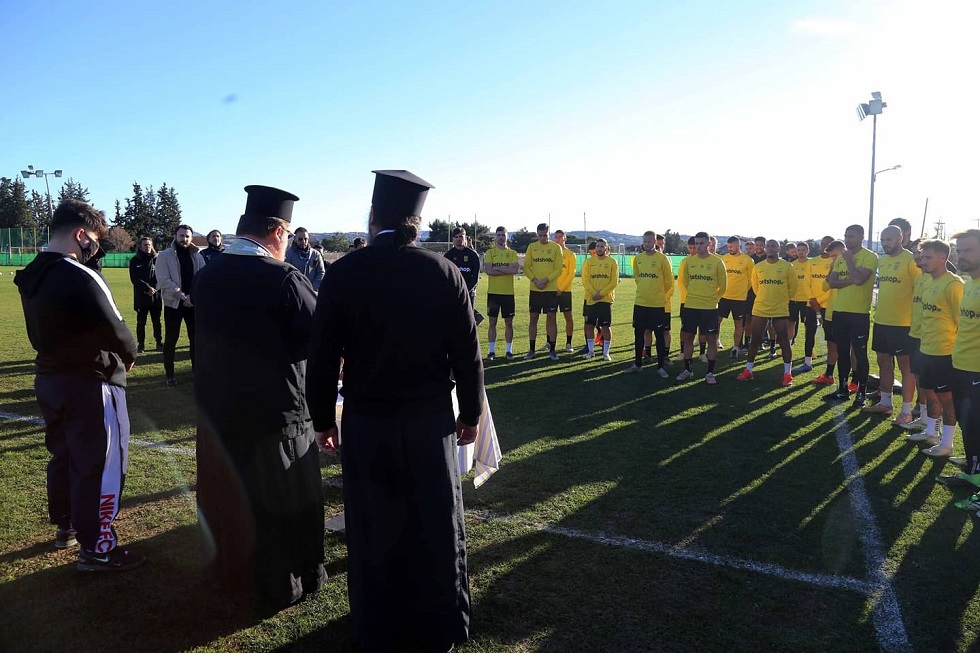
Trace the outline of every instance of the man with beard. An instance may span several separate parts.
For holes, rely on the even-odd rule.
[[[302,227],[298,227],[294,233],[292,245],[287,250],[285,256],[285,262],[295,267],[306,276],[310,282],[314,292],[318,292],[321,283],[325,273],[326,265],[321,253],[310,246],[309,231]]]
[[[478,253],[470,246],[466,231],[463,227],[457,227],[452,230],[451,234],[453,245],[446,253],[445,257],[454,263],[460,271],[467,285],[472,307],[477,326],[483,321],[484,317],[476,308],[476,287],[479,281],[480,271],[480,258]]]
[[[565,352],[574,352],[572,341],[574,330],[574,323],[572,309],[572,283],[576,275],[577,261],[575,254],[569,249],[565,247],[566,235],[564,231],[559,229],[554,232],[554,241],[562,248],[563,262],[562,272],[557,281],[557,288],[559,312],[563,313],[565,324],[566,343]]]
[[[813,357],[818,315],[822,326],[827,347],[827,366],[825,372],[811,382],[815,385],[834,385],[833,376],[837,361],[837,350],[830,329],[831,325],[827,313],[830,306],[831,290],[826,284],[826,279],[831,270],[835,257],[828,249],[831,243],[835,242],[831,236],[825,236],[821,239],[820,255],[809,259],[808,263],[806,284],[809,289],[808,310],[805,325],[804,363],[793,370],[794,375],[812,371],[813,367]]]
[[[62,549],[81,544],[76,568],[81,571],[125,571],[144,563],[143,555],[119,546],[114,524],[127,471],[129,426],[126,398],[126,375],[135,363],[138,347],[115,305],[103,277],[86,266],[99,248],[99,240],[109,232],[103,215],[81,200],[64,200],[52,215],[49,246],[14,278],[21,296],[28,337],[37,352],[35,390],[45,425],[45,445],[51,455],[47,468],[48,519],[57,527],[54,547]]]
[[[624,371],[630,373],[642,371],[643,353],[646,343],[655,338],[657,371],[662,378],[667,378],[668,374],[665,368],[667,353],[664,340],[664,330],[666,322],[666,314],[663,308],[673,288],[674,280],[670,261],[656,249],[655,232],[648,231],[643,234],[642,253],[636,255],[632,261],[633,276],[636,282],[636,292],[633,313],[634,341],[634,364]]]
[[[513,319],[516,311],[514,295],[515,291],[514,279],[519,270],[519,260],[516,252],[507,245],[507,229],[499,225],[495,232],[495,245],[484,254],[484,271],[488,276],[487,291],[487,307],[489,320],[488,337],[489,345],[488,362],[496,358],[496,345],[498,316],[503,318],[505,326],[505,356],[508,360],[513,359]]]
[[[195,275],[204,267],[205,262],[197,247],[192,244],[193,230],[189,225],[179,225],[176,229],[172,246],[161,252],[157,258],[157,288],[163,294],[165,337],[163,359],[167,386],[172,387],[178,385],[175,377],[175,359],[176,345],[179,338],[182,322],[186,325],[189,344],[192,372],[195,370],[195,321],[194,307],[190,295]]]
[[[733,360],[738,357],[739,344],[743,341],[743,334],[745,323],[745,318],[748,313],[748,295],[750,291],[752,270],[755,265],[751,257],[741,253],[741,242],[738,237],[732,236],[727,239],[728,252],[721,257],[725,265],[727,277],[727,283],[725,295],[719,301],[719,329],[722,321],[730,315],[734,324],[734,338],[730,356]]]
[[[896,359],[902,375],[902,404],[901,413],[911,413],[915,392],[915,382],[910,370],[909,356],[911,351],[909,340],[914,282],[920,271],[911,252],[903,248],[901,229],[891,224],[880,232],[880,242],[885,255],[879,259],[879,281],[872,348],[876,353],[880,379],[881,398],[878,404],[864,407],[861,411],[886,416],[891,415],[893,409],[892,402]]]
[[[238,225],[235,242],[201,272],[192,291],[197,308],[198,376],[194,392],[198,410],[197,458],[198,499],[204,527],[212,536],[215,549],[209,570],[216,581],[226,586],[252,589],[259,612],[276,611],[317,590],[327,577],[323,567],[324,514],[319,456],[304,390],[307,350],[316,298],[304,274],[284,262],[295,195],[267,186],[247,186],[247,205]]]
[[[209,232],[207,235],[208,248],[201,250],[201,254],[205,261],[205,263],[209,263],[223,252],[224,248],[222,245],[222,235],[220,231],[216,229]]]
[[[367,653],[398,650],[408,644],[426,651],[447,651],[468,639],[470,606],[464,520],[457,446],[474,442],[483,405],[483,366],[467,287],[458,268],[444,257],[416,246],[424,201],[432,185],[405,170],[385,170],[376,172],[369,226],[371,245],[337,260],[327,271],[315,312],[307,386],[314,426],[324,450],[334,450],[337,443],[336,404],[340,359],[344,359],[341,459],[348,554],[347,575],[352,622],[357,642]],[[454,378],[459,416],[454,416],[452,396]],[[555,280],[560,272],[560,252],[558,256]]]
[[[162,303],[157,289],[156,268],[156,260],[157,254],[153,247],[152,239],[148,237],[141,237],[136,255],[130,260],[129,269],[134,292],[134,309],[137,314],[137,329],[138,353],[144,353],[147,317],[151,318],[154,338],[156,342],[156,350],[162,351],[163,347],[161,332],[161,321]]]

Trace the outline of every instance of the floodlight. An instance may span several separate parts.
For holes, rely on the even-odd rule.
[[[29,178],[33,176],[33,172],[26,170],[21,171],[21,173],[24,178]]]
[[[63,173],[64,172],[60,169],[56,170],[55,169],[54,175],[57,179],[58,178],[62,177]]]

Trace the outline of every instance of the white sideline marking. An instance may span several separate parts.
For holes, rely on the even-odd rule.
[[[840,453],[851,507],[858,521],[859,537],[868,575],[873,588],[870,597],[873,602],[873,622],[879,645],[883,651],[913,651],[908,639],[898,601],[891,582],[892,572],[884,555],[881,537],[870,503],[857,459],[854,453],[854,442],[848,430],[844,410],[840,408],[835,418],[836,428],[836,441]]]
[[[851,591],[870,596],[874,602],[873,621],[878,641],[883,651],[911,651],[898,603],[887,568],[880,537],[853,448],[853,441],[847,428],[843,412],[836,417],[836,439],[846,477],[851,508],[859,519],[859,533],[870,581],[840,576],[796,571],[777,565],[719,555],[696,549],[683,548],[668,543],[594,533],[565,527],[527,523],[513,517],[478,511],[466,511],[467,515],[478,519],[517,522],[543,532],[605,545],[657,553],[680,559],[747,571],[817,586]],[[138,446],[184,455],[194,455],[194,450],[139,440],[130,441]],[[0,411],[0,419],[43,425],[43,420]],[[340,486],[343,482],[338,478],[323,479],[325,485]]]

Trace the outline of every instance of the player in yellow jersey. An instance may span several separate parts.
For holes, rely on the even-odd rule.
[[[952,357],[955,378],[953,386],[954,407],[958,418],[966,454],[965,471],[954,476],[958,484],[972,486],[975,492],[980,485],[980,229],[971,229],[953,235],[957,248],[957,270],[967,278],[960,310],[960,319]],[[980,517],[980,497],[975,495],[969,499],[955,503],[956,507],[970,511]],[[950,481],[948,477],[936,480]]]
[[[636,293],[633,313],[634,341],[634,363],[625,372],[642,372],[643,353],[646,341],[651,335],[655,338],[657,355],[657,372],[663,378],[667,378],[668,374],[665,368],[667,354],[664,341],[664,329],[666,321],[665,303],[674,284],[672,269],[669,261],[663,254],[656,250],[656,240],[654,231],[648,231],[643,234],[642,252],[634,257],[632,261],[633,276],[636,282]]]
[[[517,253],[507,246],[507,230],[502,225],[495,230],[495,245],[485,253],[483,268],[488,277],[487,294],[487,306],[489,321],[488,337],[489,347],[488,360],[494,360],[497,331],[498,314],[503,317],[505,325],[505,340],[506,348],[505,355],[507,359],[513,359],[513,319],[516,312],[514,279],[519,270],[519,263]]]
[[[791,244],[794,256],[789,260],[797,275],[797,290],[795,295],[790,298],[789,335],[791,345],[795,344],[801,322],[805,322],[806,312],[810,295],[808,279],[809,267],[809,245],[805,240],[798,243],[788,243],[787,248],[787,254],[789,254]]]
[[[705,335],[708,347],[707,353],[708,371],[705,378],[707,384],[712,385],[716,383],[714,372],[717,354],[718,310],[718,300],[724,295],[727,285],[725,266],[720,257],[710,254],[708,250],[709,240],[708,234],[702,231],[695,234],[695,244],[696,254],[685,259],[678,282],[682,290],[686,295],[682,318],[681,335],[685,368],[676,378],[680,381],[685,381],[694,377],[692,362],[694,346],[694,337],[699,331]]]
[[[827,280],[830,287],[837,290],[834,307],[834,338],[840,352],[838,390],[824,397],[828,401],[841,401],[849,398],[848,379],[851,365],[850,354],[853,350],[856,360],[856,375],[857,390],[853,403],[854,407],[863,407],[866,402],[866,395],[869,364],[867,348],[870,331],[870,312],[875,273],[878,265],[878,255],[863,247],[864,227],[856,224],[848,227],[844,234],[845,251],[835,261]]]
[[[839,243],[839,251],[843,251],[843,243],[825,235],[821,240],[820,255],[809,259],[808,280],[810,295],[805,322],[804,363],[793,370],[794,375],[812,371],[818,317],[823,329],[824,336],[827,346],[827,367],[825,372],[817,377],[812,383],[816,385],[834,386],[833,376],[837,361],[837,349],[830,331],[830,321],[827,315],[831,292],[826,282],[835,258],[828,250],[831,243]]]
[[[721,256],[726,268],[727,284],[725,294],[719,301],[719,328],[722,321],[730,315],[734,323],[734,339],[730,357],[734,359],[738,357],[740,343],[742,343],[745,324],[745,318],[748,313],[748,294],[750,290],[752,270],[755,264],[751,257],[741,252],[741,242],[738,237],[732,236],[727,239],[728,252]]]
[[[902,233],[898,226],[890,225],[881,231],[879,240],[885,255],[879,258],[879,280],[872,347],[876,353],[879,370],[881,396],[879,404],[863,407],[862,411],[886,416],[891,415],[896,359],[902,375],[902,404],[901,413],[910,413],[915,394],[915,381],[910,369],[911,344],[909,338],[915,278],[921,274],[911,252],[903,248]]]
[[[564,231],[559,229],[554,232],[554,241],[562,248],[563,260],[562,274],[557,281],[558,309],[565,318],[566,338],[565,352],[573,352],[572,340],[574,331],[574,322],[572,312],[572,296],[571,287],[576,274],[577,261],[574,253],[565,247],[566,235]]]
[[[751,338],[746,368],[738,375],[737,380],[746,381],[753,379],[754,360],[759,350],[762,337],[768,324],[772,325],[776,340],[780,347],[783,361],[783,372],[781,384],[784,388],[793,384],[793,378],[791,372],[792,354],[788,336],[789,304],[797,289],[797,275],[791,264],[779,258],[780,247],[778,241],[771,239],[765,243],[766,259],[752,267],[751,285],[756,297],[753,307],[751,326]]]
[[[947,243],[939,240],[926,240],[920,244],[922,272],[927,276],[922,288],[920,334],[920,373],[918,381],[926,400],[928,411],[925,430],[908,436],[909,441],[923,442],[933,445],[922,452],[934,457],[948,457],[951,453],[956,421],[956,414],[952,398],[953,375],[952,356],[958,328],[964,285],[963,280],[946,269],[950,249]],[[935,430],[941,418],[941,436],[935,436]]]
[[[927,407],[924,392],[918,384],[918,376],[921,372],[920,335],[920,329],[922,310],[922,293],[924,285],[930,276],[921,273],[914,278],[912,297],[912,307],[910,316],[909,345],[909,360],[910,376],[916,379],[918,395],[918,408],[907,412],[902,411],[891,423],[896,426],[912,431],[919,430],[925,426],[927,417]],[[911,245],[911,250],[914,262],[921,272],[921,254],[920,241],[914,241]]]
[[[558,305],[557,280],[561,275],[563,264],[563,254],[559,245],[549,240],[549,229],[547,224],[541,222],[536,229],[538,240],[527,246],[524,264],[524,275],[530,280],[529,307],[529,349],[524,360],[534,359],[535,352],[538,321],[541,313],[546,314],[546,335],[551,359],[557,362],[558,356],[555,347],[557,336],[557,318]]]
[[[596,242],[596,256],[585,261],[582,272],[582,280],[586,302],[586,342],[589,349],[584,356],[587,360],[594,356],[594,331],[597,326],[602,332],[602,358],[606,361],[612,360],[609,353],[611,341],[611,307],[614,300],[615,289],[618,284],[619,275],[617,262],[608,255],[606,239],[598,238]]]

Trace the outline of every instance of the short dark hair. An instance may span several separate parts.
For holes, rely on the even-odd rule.
[[[495,233],[502,233],[500,232],[506,233],[507,231],[507,229],[503,226],[498,226],[495,231]]]
[[[96,234],[97,239],[103,238],[108,232],[108,227],[104,214],[86,202],[76,199],[68,199],[59,203],[53,214],[50,226],[51,233],[60,233],[82,227]]]
[[[650,236],[654,236],[655,240],[657,236],[656,233],[651,230],[650,230],[643,232],[643,237]]]
[[[657,240],[665,240],[665,235],[663,234],[655,234],[656,241]]]
[[[826,248],[828,252],[832,250],[846,248],[845,244],[839,240],[834,240],[828,244]]]
[[[695,239],[699,238],[704,239],[709,239],[710,237],[708,233],[703,231],[699,231],[701,232],[697,232],[694,236]]]
[[[763,236],[757,236],[753,239],[756,243],[760,242],[765,243],[767,239]]]
[[[536,230],[537,231],[545,230],[549,230],[549,225],[545,223],[541,223],[537,225]]]
[[[891,220],[888,224],[888,226],[898,226],[904,233],[906,232],[911,233],[912,227],[911,222],[904,218],[898,217]]]
[[[692,236],[688,238],[687,244],[690,245],[695,245],[695,236]]]
[[[793,242],[788,242],[785,244],[785,248],[787,249],[792,248],[796,248],[797,246],[797,244]]]
[[[180,224],[175,228],[174,232],[175,236],[177,232],[182,229],[185,229],[191,232],[191,233],[193,237],[193,228],[186,224]]]
[[[596,241],[593,241],[588,244],[587,248],[588,252],[596,249]]]
[[[222,236],[222,235],[221,231],[217,229],[214,229],[207,233],[207,238],[209,241],[211,237],[215,235]]]
[[[737,243],[741,244],[741,243],[740,239],[736,236],[732,236],[727,239],[727,243]]]
[[[852,224],[845,229],[845,235],[849,231],[858,231],[863,236],[865,232],[864,227],[859,224]]]
[[[458,235],[466,236],[466,232],[465,228],[461,227],[455,227],[451,232],[451,237],[454,237]]]
[[[927,239],[920,242],[920,249],[925,250],[929,250],[935,253],[940,254],[948,258],[950,253],[950,246],[945,242],[938,239]]]
[[[298,235],[301,233],[309,233],[308,229],[307,229],[303,227],[298,227],[293,233],[294,235]]]
[[[236,236],[245,236],[249,235],[264,238],[278,227],[282,227],[288,230],[288,223],[280,218],[249,214],[245,214],[240,217],[236,230]]]

